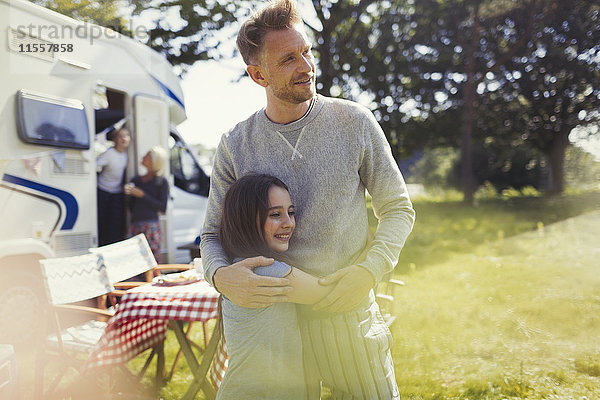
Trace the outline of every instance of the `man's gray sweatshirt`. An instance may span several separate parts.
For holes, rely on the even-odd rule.
[[[358,264],[371,272],[377,282],[397,264],[399,254],[412,228],[415,216],[403,178],[393,157],[384,133],[370,111],[357,103],[317,95],[310,111],[300,120],[285,125],[273,123],[267,117],[263,108],[222,136],[215,156],[205,223],[201,239],[201,251],[206,279],[213,285],[213,276],[217,268],[231,264],[218,241],[218,228],[224,196],[230,185],[239,178],[250,173],[265,173],[279,178],[289,187],[296,214],[296,227],[283,260],[316,276],[325,276],[353,263],[368,243],[368,224],[365,189],[370,193],[373,211],[380,222],[365,259]]]

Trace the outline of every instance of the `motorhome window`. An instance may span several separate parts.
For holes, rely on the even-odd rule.
[[[28,143],[68,148],[89,149],[90,145],[89,132],[85,109],[81,102],[75,99],[57,98],[20,91],[17,93],[18,127],[18,133],[21,140]]]
[[[174,184],[181,189],[190,193],[207,196],[209,188],[209,179],[197,163],[193,156],[189,153],[189,149],[181,142],[177,140],[170,143],[171,147],[170,163],[171,171],[174,177]]]

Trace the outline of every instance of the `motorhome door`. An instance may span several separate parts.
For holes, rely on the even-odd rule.
[[[159,145],[168,151],[169,125],[169,113],[167,104],[159,98],[145,95],[137,95],[133,97],[134,124],[133,147],[135,153],[133,159],[134,165],[130,165],[132,171],[139,174],[146,173],[140,164],[142,157],[154,146]],[[163,233],[162,258],[163,262],[173,262],[174,246],[172,238],[171,213],[171,205],[168,205],[166,214],[160,217]],[[170,176],[170,172],[167,165],[167,176]]]

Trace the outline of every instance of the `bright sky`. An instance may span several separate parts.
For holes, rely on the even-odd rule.
[[[265,90],[246,77],[242,78],[239,82],[235,82],[244,70],[245,65],[240,57],[233,60],[217,62],[213,61],[197,62],[188,72],[182,82],[187,115],[187,120],[177,127],[186,142],[190,144],[201,144],[210,148],[216,148],[222,134],[266,104]]]
[[[597,125],[586,128],[575,128],[568,137],[574,143],[593,155],[594,155],[596,161],[600,162],[600,130]]]

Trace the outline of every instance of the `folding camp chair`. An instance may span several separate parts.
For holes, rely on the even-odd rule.
[[[385,276],[375,289],[376,297],[378,304],[379,304],[381,313],[388,327],[392,326],[397,316],[393,314],[394,298],[394,292],[397,287],[406,285],[403,281],[392,278],[390,273]]]
[[[388,327],[392,327],[391,326],[397,317],[393,314],[394,298],[394,292],[397,287],[406,285],[403,281],[392,278],[392,271],[383,276],[382,280],[378,283],[374,289],[376,299],[380,307],[380,311]],[[373,231],[369,230],[368,233],[368,242],[358,259],[364,259],[371,246],[374,236]]]
[[[193,269],[193,266],[186,264],[158,264],[152,252],[145,235],[142,233],[130,238],[114,243],[96,248],[90,248],[89,252],[103,256],[110,282],[117,289],[110,294],[118,296],[123,294],[125,290],[138,286],[147,282],[127,282],[126,280],[143,274],[146,281],[151,281],[152,277],[167,271],[180,271]],[[157,355],[157,385],[165,378],[164,369],[164,353],[161,344],[152,350],[142,369],[139,374],[141,376],[145,373],[153,358]],[[174,369],[179,358],[179,352],[171,369]]]
[[[48,392],[53,392],[58,385],[69,366],[82,366],[81,355],[88,356],[103,333],[107,323],[96,321],[97,316],[111,317],[110,313],[105,310],[85,306],[69,304],[95,298],[95,297],[110,292],[113,288],[109,281],[105,266],[102,257],[95,254],[39,260],[49,303],[48,307],[50,312],[44,313],[46,320],[42,326],[53,326],[48,331],[43,330],[45,341],[40,340],[38,352],[38,361],[36,365],[36,398],[46,398],[44,391],[44,366],[48,360],[49,356],[58,356],[61,364],[60,371],[48,388]],[[88,314],[91,319],[75,326],[63,327],[58,313],[69,313]]]
[[[140,285],[140,282],[123,282],[128,279],[148,273],[146,281],[150,281],[152,277],[166,271],[181,271],[193,268],[190,264],[158,264],[143,233],[130,238],[111,244],[95,248],[88,249],[92,253],[102,255],[106,265],[110,282],[118,289],[126,289]]]

